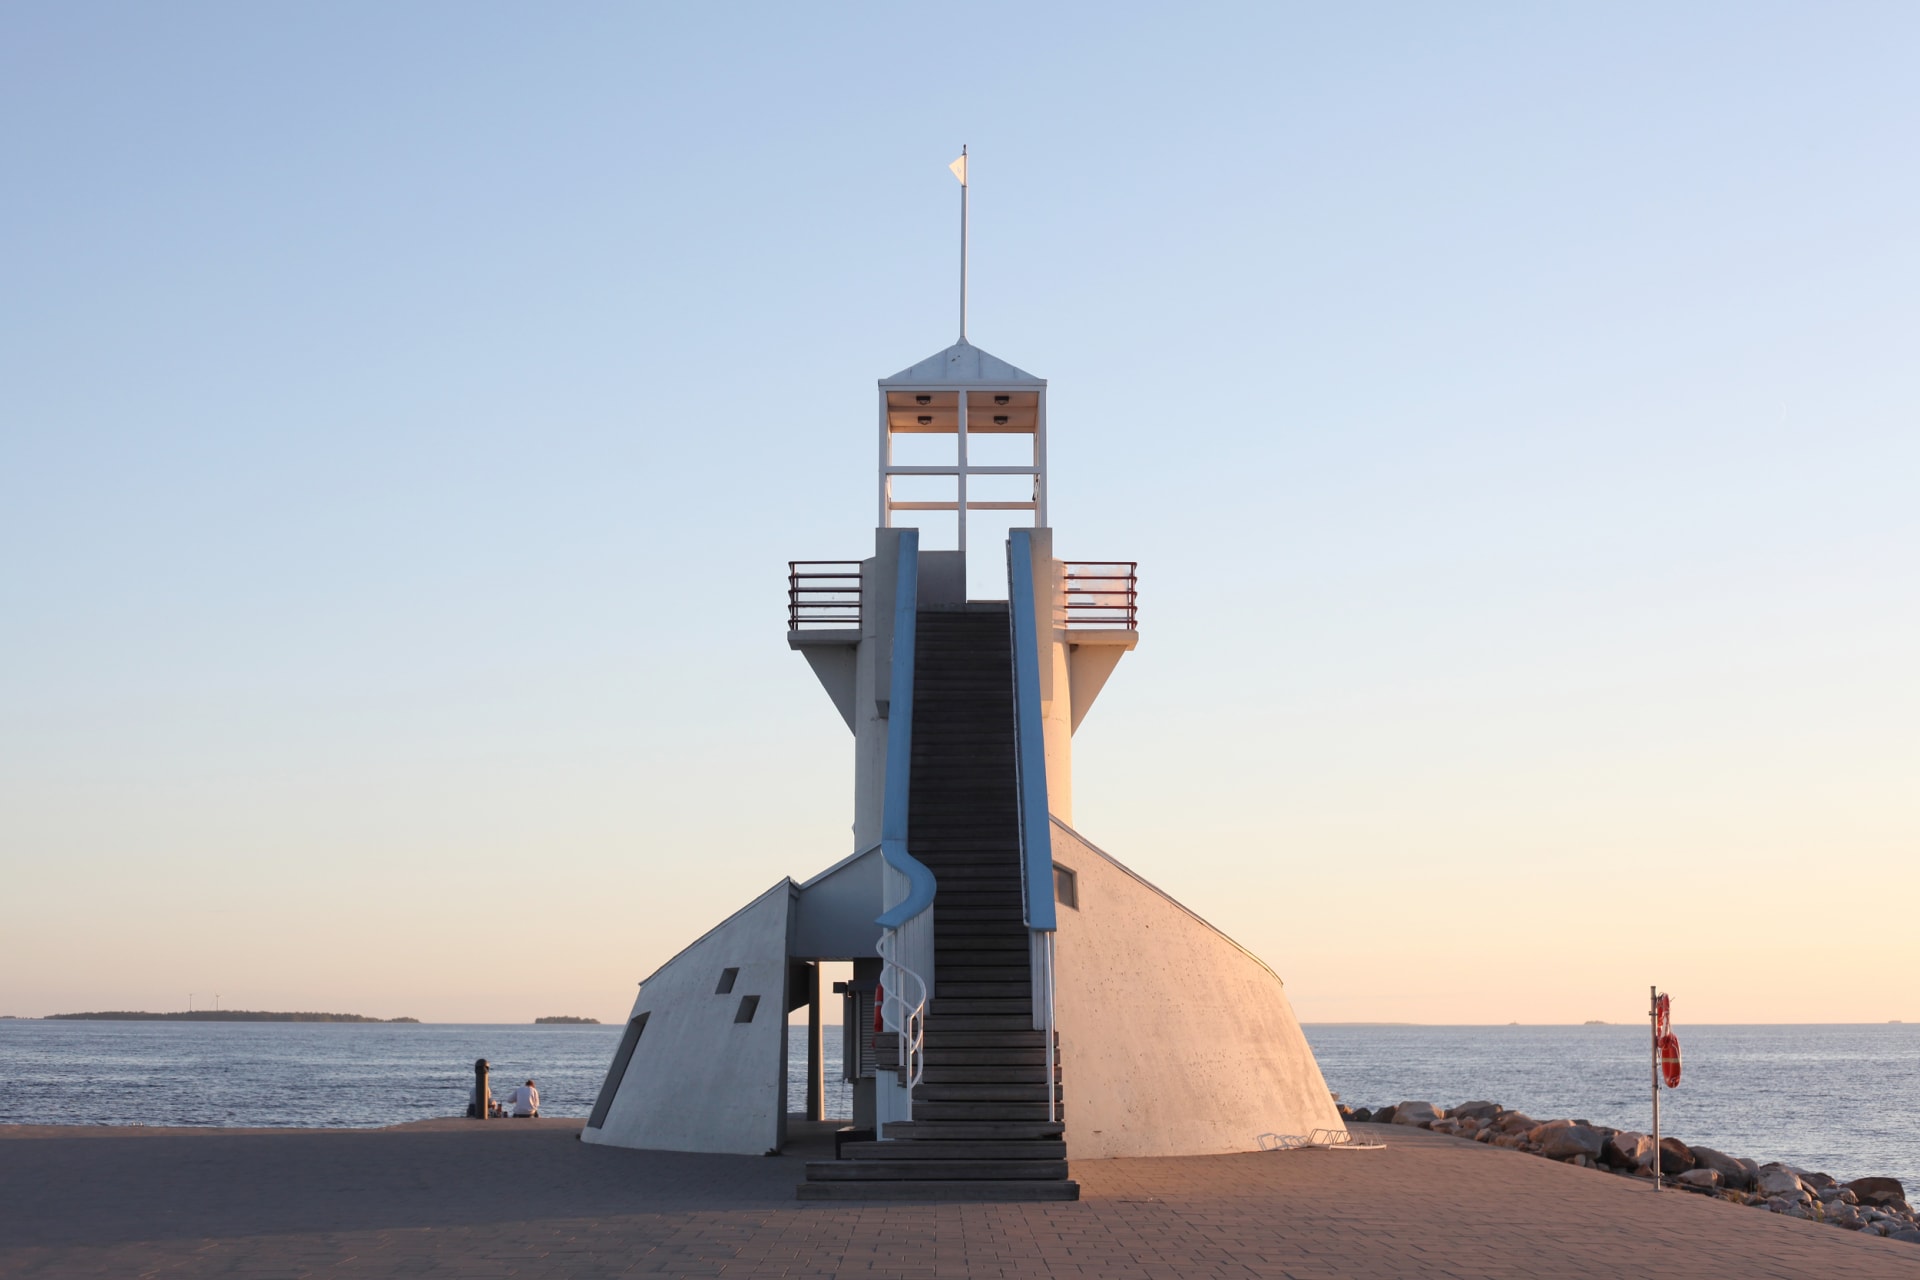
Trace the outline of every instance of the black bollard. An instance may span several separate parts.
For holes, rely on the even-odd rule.
[[[475,1081],[473,1100],[468,1114],[473,1118],[490,1119],[489,1063],[485,1058],[476,1059],[474,1067]]]

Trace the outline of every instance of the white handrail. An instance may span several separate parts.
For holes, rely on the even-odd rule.
[[[896,959],[900,930],[888,929],[883,932],[876,944],[876,949],[883,961],[881,1012],[882,1025],[899,1036],[899,1065],[906,1090],[907,1120],[912,1118],[912,1090],[920,1083],[924,1067],[924,1044],[927,989],[923,977]],[[901,977],[911,982],[918,993],[911,1002],[901,992]]]
[[[1050,1123],[1057,1122],[1059,1086],[1057,1079],[1054,983],[1055,966],[1054,961],[1055,933],[1049,931],[1043,935],[1045,940],[1046,998],[1045,1034],[1047,1074],[1048,1119]]]

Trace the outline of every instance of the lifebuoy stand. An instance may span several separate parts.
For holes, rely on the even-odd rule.
[[[1654,1191],[1662,1190],[1660,1119],[1660,1093],[1663,1070],[1663,1051],[1667,1041],[1674,1041],[1675,1069],[1669,1085],[1678,1085],[1678,1046],[1671,1033],[1671,1019],[1670,998],[1650,986],[1651,1073],[1653,1149],[1651,1157]]]

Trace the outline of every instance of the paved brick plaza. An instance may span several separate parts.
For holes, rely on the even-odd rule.
[[[816,1205],[795,1203],[792,1190],[818,1138],[777,1159],[604,1150],[575,1142],[578,1121],[443,1122],[370,1132],[0,1128],[0,1276],[581,1276],[996,1276],[1551,1277],[1556,1280],[1637,1274],[1696,1277],[1920,1277],[1920,1248],[1675,1193],[1656,1196],[1643,1184],[1423,1132],[1389,1129],[1387,1151],[1074,1162],[1081,1203],[1016,1205]]]

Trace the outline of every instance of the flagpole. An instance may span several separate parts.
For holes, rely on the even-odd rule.
[[[962,194],[961,213],[960,296],[960,343],[966,343],[967,301],[968,202],[967,148],[964,143],[960,166]]]

